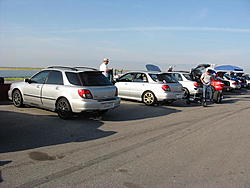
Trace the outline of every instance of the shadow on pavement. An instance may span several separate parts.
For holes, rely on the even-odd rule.
[[[223,92],[224,95],[243,95],[249,93],[249,90],[245,89],[241,89],[239,90],[234,90],[227,92]]]
[[[10,160],[6,161],[0,161],[0,166],[3,166],[12,162],[13,161],[8,161]]]
[[[4,111],[0,111],[0,117],[1,121],[0,128],[0,153],[11,152],[29,149],[66,143],[73,142],[82,142],[92,140],[109,136],[117,133],[113,131],[103,131],[98,128],[104,124],[97,120],[93,120],[89,119],[81,120],[76,119],[70,120],[65,121],[60,119],[55,115],[35,115],[27,114],[16,112]]]
[[[10,101],[2,101],[1,100],[0,105],[12,105],[12,102]]]
[[[12,162],[13,161],[0,161],[0,166],[3,166]],[[0,169],[0,183],[4,181],[2,177],[2,171]]]
[[[28,113],[33,110],[30,108],[21,108],[22,112],[4,111],[0,111],[0,117],[1,121],[0,128],[0,153],[19,151],[47,146],[55,145],[73,142],[84,142],[110,136],[116,133],[115,131],[104,131],[98,128],[103,125],[102,120],[113,121],[126,121],[144,119],[167,115],[172,113],[181,112],[178,110],[163,106],[146,106],[140,103],[132,104],[126,103],[100,117],[96,118],[96,114],[84,114],[71,120],[61,120],[56,114],[42,115],[33,115]]]
[[[121,106],[109,112],[102,117],[102,120],[109,121],[124,121],[137,120],[151,118],[163,116],[173,113],[181,112],[178,110],[164,106],[147,106],[141,103],[135,103],[137,102],[133,103],[122,103]]]
[[[241,100],[237,99],[224,99],[222,102],[222,104],[230,104],[235,103]]]

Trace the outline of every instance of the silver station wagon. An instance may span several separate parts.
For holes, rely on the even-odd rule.
[[[154,71],[150,72],[146,71],[136,71],[132,72],[129,72],[117,79],[115,85],[118,89],[118,96],[125,99],[130,99],[134,100],[141,101],[147,105],[153,105],[158,102],[163,102],[170,103],[177,100],[183,99],[184,93],[182,85],[175,80],[170,74],[166,73],[158,72]]]
[[[96,111],[103,113],[120,105],[120,99],[117,95],[117,88],[99,71],[93,68],[79,67],[72,68],[68,67],[55,66],[53,67],[49,67],[39,72],[29,79],[27,79],[23,82],[12,83],[9,91],[8,92],[9,99],[13,101],[13,103],[16,107],[20,107],[25,104],[48,109],[57,112],[59,117],[63,119],[68,119],[72,117],[74,113],[80,113],[86,111]]]

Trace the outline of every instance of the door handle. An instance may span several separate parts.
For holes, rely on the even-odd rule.
[[[40,88],[40,85],[35,86],[38,88]]]
[[[60,90],[60,87],[58,86],[57,85],[56,90]]]

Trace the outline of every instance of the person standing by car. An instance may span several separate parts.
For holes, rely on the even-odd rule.
[[[212,73],[214,72],[210,69],[207,69],[205,73],[203,73],[200,79],[203,85],[203,106],[206,106],[207,105],[206,102],[208,91],[209,93],[209,97],[210,101],[212,98],[211,83],[213,78]]]
[[[102,64],[100,66],[100,68],[99,68],[102,73],[111,81],[113,80],[113,70],[112,68],[108,68],[109,60],[108,58],[104,58]]]

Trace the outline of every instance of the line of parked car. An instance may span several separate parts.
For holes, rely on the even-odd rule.
[[[141,101],[146,105],[154,105],[160,103],[164,103],[169,104],[178,100],[186,100],[187,103],[193,102],[198,102],[202,96],[202,87],[199,78],[207,67],[203,65],[199,65],[190,72],[182,71],[162,72],[157,66],[151,65],[147,65],[147,71],[130,71],[117,78],[111,83],[101,72],[96,69],[87,67],[69,67],[55,66],[49,67],[37,73],[29,79],[25,79],[24,82],[18,82],[12,83],[8,92],[9,99],[13,101],[13,104],[17,107],[21,107],[25,105],[35,106],[51,110],[56,111],[59,117],[63,119],[69,119],[75,114],[83,112],[97,112],[101,114],[120,105],[121,98]],[[242,76],[239,80],[226,74],[220,75],[218,73],[212,83],[213,93],[213,98],[215,102],[220,102],[223,98],[223,90],[239,89],[241,84]],[[249,77],[244,79],[250,87]]]

